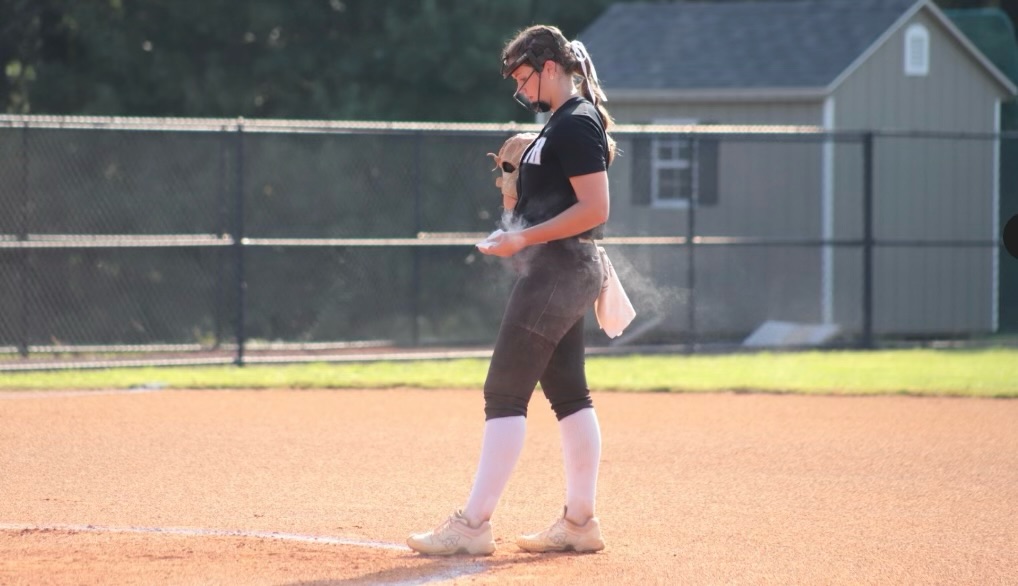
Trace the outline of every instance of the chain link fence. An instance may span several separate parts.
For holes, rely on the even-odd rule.
[[[231,363],[346,359],[465,350],[482,355],[493,340],[514,274],[506,261],[477,253],[472,244],[497,226],[501,202],[488,157],[511,134],[537,127],[518,125],[379,123],[0,116],[0,369],[119,364]],[[622,126],[614,133],[621,152],[611,169],[612,217],[604,243],[640,315],[626,334],[611,343],[588,316],[588,338],[594,351],[611,346],[699,349],[711,344],[738,344],[766,322],[812,324],[831,333],[827,345],[871,346],[882,340],[983,335],[1017,326],[1015,262],[999,249],[1001,210],[1017,201],[1015,135],[827,133],[818,128]]]

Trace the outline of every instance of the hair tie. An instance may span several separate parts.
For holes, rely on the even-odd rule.
[[[574,54],[579,60],[584,76],[588,81],[588,86],[589,96],[592,102],[596,104],[597,102],[595,87],[600,88],[600,86],[592,60],[583,43],[577,39],[570,42],[570,46]]]

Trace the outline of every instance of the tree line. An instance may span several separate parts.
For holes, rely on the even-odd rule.
[[[5,70],[0,86],[9,113],[25,113],[284,118],[476,121],[522,119],[527,115],[508,99],[514,89],[499,77],[499,54],[504,44],[518,30],[533,23],[554,23],[573,37],[615,0],[518,1],[366,0],[248,0],[109,0],[84,2],[69,0],[3,0],[0,4],[0,54]]]
[[[498,76],[500,50],[516,31],[535,23],[555,23],[572,39],[614,2],[631,0],[486,0],[245,0],[0,0],[0,95],[7,113],[379,120],[482,121],[526,120],[528,115],[509,100],[513,87]],[[937,0],[942,8],[999,6],[1018,18],[1018,5],[998,0]]]

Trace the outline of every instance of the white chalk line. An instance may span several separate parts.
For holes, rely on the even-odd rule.
[[[201,537],[257,538],[296,542],[347,546],[405,552],[412,551],[407,545],[329,536],[296,534],[282,532],[172,527],[140,527],[134,526],[120,527],[96,525],[53,524],[49,525],[40,525],[9,523],[0,523],[0,531],[67,531],[74,532],[171,535]],[[157,388],[141,388],[137,389],[85,391],[17,391],[0,393],[0,398],[18,399],[72,397],[153,393],[162,390]],[[416,578],[386,583],[390,586],[415,586],[438,583],[485,572],[488,568],[483,564],[474,562]]]
[[[64,524],[42,525],[7,523],[0,523],[0,531],[62,531],[104,533],[153,534],[205,537],[224,537],[257,538],[320,544],[339,545],[399,551],[412,551],[405,545],[384,542],[318,535],[308,535],[269,531],[254,531],[176,527],[141,527],[135,526],[117,527],[113,526]]]
[[[59,531],[104,533],[174,535],[180,536],[209,537],[256,538],[317,544],[340,545],[405,552],[413,551],[407,546],[393,543],[318,535],[307,535],[281,532],[172,527],[139,527],[135,526],[119,527],[110,526],[61,524],[43,525],[8,523],[0,523],[0,531]],[[472,562],[466,564],[406,580],[386,582],[389,586],[414,586],[438,583],[485,572],[488,568],[484,563]]]

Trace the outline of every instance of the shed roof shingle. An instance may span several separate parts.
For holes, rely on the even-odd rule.
[[[637,3],[612,5],[579,36],[588,48],[606,89],[663,89],[806,88],[826,87],[901,17],[917,0],[773,0],[758,2]]]

